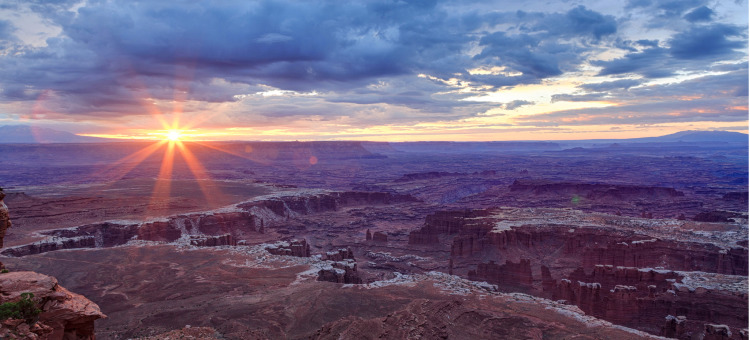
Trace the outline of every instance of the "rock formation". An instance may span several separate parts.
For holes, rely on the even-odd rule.
[[[372,234],[372,241],[380,243],[385,243],[388,241],[387,234],[383,232],[378,231]]]
[[[686,239],[679,233],[671,234],[669,229],[657,230],[644,218],[642,227],[628,218],[609,215],[596,218],[596,226],[580,221],[580,217],[548,218],[543,210],[511,210],[514,215],[504,215],[495,209],[437,212],[427,217],[424,226],[410,234],[409,241],[413,244],[452,245],[447,270],[470,279],[498,285],[500,291],[524,292],[576,305],[586,313],[605,320],[657,334],[688,336],[702,334],[704,323],[724,324],[735,332],[747,323],[747,316],[732,311],[747,309],[747,292],[741,289],[746,283],[748,253],[745,247],[736,245],[732,238],[720,242],[709,236],[706,240]],[[705,282],[695,272],[710,276],[715,283],[701,286],[687,285],[682,282]],[[666,325],[664,319],[670,315],[683,317],[679,323],[677,318]],[[530,217],[513,220],[518,213],[528,213]]]
[[[95,339],[94,330],[94,321],[105,317],[97,305],[82,296],[71,292],[60,286],[55,278],[33,272],[12,272],[10,273],[0,274],[0,303],[15,302],[21,300],[23,293],[32,293],[38,307],[41,311],[35,324],[29,324],[22,320],[11,319],[4,321],[0,327],[0,338],[11,338],[16,337],[34,339],[32,338],[49,339],[72,339],[91,340]]]
[[[362,281],[357,272],[357,264],[355,260],[351,259],[347,259],[342,261],[332,261],[318,272],[318,281],[324,281],[347,284],[360,284]]]
[[[7,229],[11,227],[12,224],[9,215],[9,211],[7,206],[4,201],[5,194],[0,187],[0,248],[2,248],[4,239]]]
[[[63,229],[55,229],[41,232],[47,239],[6,249],[1,252],[2,255],[18,257],[65,249],[110,247],[125,244],[132,240],[139,240],[163,242],[176,242],[182,238],[192,245],[203,246],[233,245],[242,240],[253,238],[270,226],[277,227],[291,217],[333,211],[346,207],[365,205],[380,205],[398,202],[412,202],[416,200],[412,196],[378,192],[361,192],[347,191],[303,196],[285,196],[260,200],[241,204],[235,208],[239,211],[223,212],[214,212],[178,215],[161,220],[145,222],[138,224],[123,224],[119,222],[104,222]],[[377,242],[387,242],[387,235],[382,233],[378,237]]]
[[[323,260],[332,261],[343,261],[348,259],[355,260],[353,252],[348,246],[347,248],[342,248],[335,251],[331,251],[324,254]]]
[[[238,244],[234,239],[231,234],[224,234],[222,235],[212,236],[196,235],[190,236],[190,245],[204,247],[227,246],[234,246]]]
[[[310,257],[310,247],[306,240],[302,239],[303,240],[282,241],[272,245],[267,246],[265,249],[270,253],[274,255],[280,255],[300,257]]]

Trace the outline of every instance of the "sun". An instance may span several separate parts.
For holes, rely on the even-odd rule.
[[[181,139],[182,135],[182,131],[178,130],[168,130],[165,136],[166,136],[166,140],[167,139],[174,142],[174,141],[178,141]]]

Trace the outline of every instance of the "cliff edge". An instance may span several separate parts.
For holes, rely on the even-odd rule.
[[[94,326],[94,320],[107,317],[100,310],[99,306],[81,295],[71,292],[59,285],[56,278],[30,271],[0,273],[0,313],[4,313],[5,320],[0,320],[0,338],[43,339],[47,340],[68,339],[82,339],[91,340],[95,339]],[[30,300],[34,301],[36,312],[27,313],[23,316],[16,315],[8,318],[8,310],[13,310],[8,303],[23,304],[22,300]]]

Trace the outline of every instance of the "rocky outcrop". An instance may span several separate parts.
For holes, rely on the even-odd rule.
[[[347,284],[360,284],[362,281],[357,272],[357,264],[355,260],[351,259],[345,259],[347,260],[331,262],[326,266],[319,270],[317,281],[324,281]]]
[[[42,241],[16,247],[8,248],[2,251],[2,254],[6,256],[13,256],[17,257],[65,249],[84,248],[92,248],[96,247],[96,241],[94,237],[90,236],[83,236],[85,237],[63,238],[52,238],[47,241]]]
[[[317,281],[324,281],[348,284],[359,284],[363,281],[360,277],[357,271],[357,264],[352,249],[348,247],[325,253],[321,258],[325,261],[327,261],[324,267],[319,270]]]
[[[125,244],[132,240],[139,240],[161,242],[182,242],[187,239],[188,244],[199,246],[235,245],[239,241],[250,238],[258,233],[264,233],[269,224],[281,222],[292,216],[334,211],[344,207],[363,205],[379,205],[397,202],[409,202],[417,200],[411,196],[379,192],[353,192],[335,192],[303,196],[286,196],[255,201],[238,205],[237,211],[221,212],[211,212],[172,216],[163,220],[151,221],[138,224],[127,224],[106,222],[41,232],[47,239],[33,243],[4,249],[0,254],[17,257],[67,249],[112,247]],[[387,236],[381,233],[378,237],[378,241],[387,241]]]
[[[566,302],[577,306],[586,313],[614,323],[647,331],[653,334],[682,334],[686,337],[702,333],[705,322],[725,324],[732,329],[741,328],[747,321],[747,315],[736,311],[747,309],[747,293],[738,291],[730,285],[711,288],[687,286],[682,283],[686,272],[706,273],[732,281],[747,275],[748,249],[725,243],[698,242],[691,239],[647,236],[631,229],[549,222],[532,211],[530,219],[517,222],[503,221],[501,216],[491,210],[438,212],[428,217],[424,226],[410,235],[410,244],[451,244],[451,257],[447,263],[449,272],[478,281],[485,281],[497,285],[500,291],[522,292]],[[668,315],[685,317],[679,325],[665,326],[665,319]]]
[[[190,245],[202,247],[228,246],[235,246],[238,244],[234,239],[231,234],[223,234],[225,235],[210,236],[206,236],[200,235],[190,236]]]
[[[472,210],[439,211],[429,215],[425,219],[425,223],[423,227],[417,230],[410,232],[409,237],[409,244],[435,244],[439,242],[439,236],[447,234],[455,234],[462,230],[463,226],[468,223],[466,219],[485,216],[490,212],[484,209]]]
[[[378,231],[378,232],[373,233],[372,237],[372,241],[379,243],[387,243],[388,240],[387,235],[386,233]]]
[[[284,241],[278,242],[272,245],[266,246],[265,250],[274,255],[294,256],[299,257],[310,257],[310,247],[306,240],[300,240]]]
[[[537,195],[557,195],[569,197],[573,195],[577,195],[592,200],[623,200],[684,197],[683,193],[672,188],[648,186],[601,184],[566,182],[558,182],[543,180],[532,180],[520,179],[515,181],[509,188],[511,192],[526,193]]]
[[[0,274],[0,303],[15,302],[22,299],[21,294],[26,292],[34,294],[33,299],[41,310],[36,325],[30,325],[21,320],[15,321],[11,320],[4,322],[0,328],[0,338],[12,338],[14,333],[25,338],[62,339],[82,339],[91,340],[95,339],[94,330],[94,321],[105,317],[97,305],[82,296],[71,292],[60,286],[55,278],[34,272],[12,272],[10,273]]]
[[[480,257],[484,253],[507,254],[516,257],[522,256],[534,261],[536,266],[542,264],[538,259],[549,253],[556,253],[569,265],[575,263],[576,267],[593,268],[597,265],[607,265],[644,268],[664,267],[672,270],[699,271],[732,275],[747,275],[748,255],[746,248],[736,247],[727,250],[712,244],[684,241],[654,239],[613,230],[592,227],[574,228],[570,229],[563,226],[525,226],[493,231],[493,224],[470,219],[469,223],[454,220],[454,224],[462,226],[452,242],[451,253],[453,257],[464,258]]]
[[[343,207],[363,205],[380,205],[401,202],[413,202],[418,200],[410,195],[396,194],[385,192],[346,191],[348,192],[334,192],[303,196],[285,196],[260,200],[241,204],[237,207],[256,215],[263,215],[263,211],[272,212],[271,218],[283,218],[330,211],[335,211]]]
[[[747,316],[735,312],[747,309],[747,291],[722,290],[716,282],[717,288],[693,287],[681,283],[688,274],[659,270],[603,266],[599,266],[588,276],[580,269],[571,274],[569,278],[556,281],[551,297],[555,300],[563,300],[580,308],[586,313],[611,322],[674,338],[689,338],[694,335],[701,334],[704,322],[717,322],[724,323],[735,329],[742,328],[747,322]],[[720,281],[722,277],[716,277],[715,281]]]
[[[706,324],[704,328],[704,335],[703,340],[727,340],[731,338],[732,334],[728,326],[724,325],[714,324]]]
[[[332,261],[343,261],[348,259],[355,260],[353,252],[348,246],[347,248],[343,248],[333,251],[328,252],[323,255],[323,260]]]
[[[468,279],[476,281],[483,281],[495,284],[507,291],[515,291],[526,292],[532,289],[533,280],[531,266],[529,260],[522,260],[518,263],[514,263],[509,261],[502,265],[496,264],[493,260],[486,263],[480,263],[475,270],[468,271]]]
[[[665,325],[659,335],[669,338],[680,338],[684,335],[685,331],[685,326],[686,316],[676,316],[668,315],[665,319]]]

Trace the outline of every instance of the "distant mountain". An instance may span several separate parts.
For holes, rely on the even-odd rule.
[[[702,131],[690,130],[688,131],[683,131],[659,137],[641,138],[633,139],[630,141],[647,142],[723,142],[748,143],[748,135],[743,133],[724,131]]]
[[[113,140],[102,138],[80,136],[67,132],[46,128],[23,125],[6,125],[0,127],[0,143],[86,143],[107,142]]]

